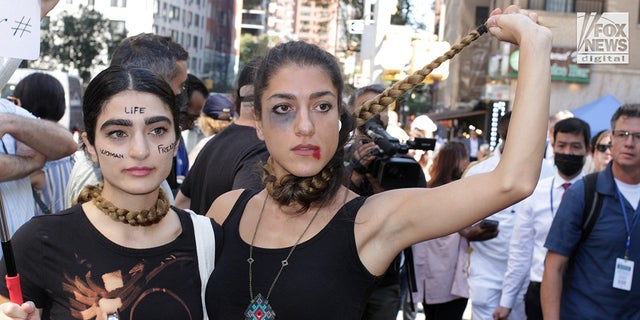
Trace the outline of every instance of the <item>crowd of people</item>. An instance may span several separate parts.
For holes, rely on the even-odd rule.
[[[611,119],[611,129],[592,136],[587,123],[574,117],[558,120],[549,117],[551,31],[537,23],[537,14],[512,6],[492,11],[485,25],[491,36],[520,46],[518,85],[511,110],[497,124],[501,143],[488,157],[483,154],[481,137],[438,143],[435,150],[410,153],[396,160],[412,170],[412,185],[390,183],[380,174],[381,159],[389,149],[379,141],[387,134],[402,140],[432,137],[437,125],[418,116],[407,133],[398,126],[397,115],[380,101],[400,94],[377,84],[358,89],[345,104],[343,75],[335,57],[317,46],[300,41],[283,42],[246,65],[239,74],[232,98],[210,93],[198,78],[188,74],[188,53],[171,39],[145,33],[127,38],[115,50],[109,67],[91,79],[83,99],[84,130],[80,150],[69,132],[55,123],[60,116],[60,88],[52,79],[39,75],[24,79],[11,101],[0,99],[0,130],[3,148],[0,154],[0,188],[25,303],[6,302],[0,305],[0,319],[367,319],[394,320],[400,311],[405,319],[415,319],[419,304],[428,319],[460,319],[470,300],[474,319],[640,319],[640,274],[634,263],[640,260],[640,209],[640,104],[623,104]],[[43,0],[43,17],[58,1]],[[8,296],[7,286],[1,284],[0,294]],[[0,274],[8,273],[3,263]]]

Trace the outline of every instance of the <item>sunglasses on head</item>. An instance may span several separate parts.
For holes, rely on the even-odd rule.
[[[596,150],[597,150],[604,153],[605,152],[609,149],[610,149],[611,145],[609,144],[597,144],[596,146]]]

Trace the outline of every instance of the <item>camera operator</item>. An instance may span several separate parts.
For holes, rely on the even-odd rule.
[[[357,128],[355,132],[351,143],[346,146],[347,152],[346,167],[350,178],[349,189],[363,196],[369,196],[384,191],[382,184],[378,179],[373,164],[383,155],[383,151],[362,128]],[[396,319],[400,302],[400,255],[389,268],[368,300],[363,319],[369,319],[392,320]],[[349,100],[349,106],[351,110],[369,100],[385,90],[384,86],[376,84],[357,89]],[[387,115],[387,109],[370,120],[372,123],[366,127],[385,128],[388,120]],[[417,178],[423,184],[415,187],[426,187],[426,181],[420,169],[421,177]]]

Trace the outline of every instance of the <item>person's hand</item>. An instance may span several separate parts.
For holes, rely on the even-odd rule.
[[[492,315],[494,320],[502,320],[507,319],[511,311],[511,309],[506,307],[500,306],[494,311],[494,312]]]
[[[486,25],[490,33],[500,40],[510,42],[516,44],[520,44],[524,41],[523,37],[531,38],[533,40],[539,36],[546,41],[551,41],[551,31],[547,28],[539,25],[537,13],[522,9],[513,5],[508,7],[503,11],[499,8],[494,9],[491,13]]]
[[[41,3],[41,19],[45,17],[57,4],[60,1],[58,0],[42,0]]]
[[[499,234],[499,230],[497,226],[494,227],[482,228],[479,223],[475,225],[471,226],[464,229],[459,232],[461,235],[469,241],[484,241],[489,240],[495,238]]]
[[[376,157],[374,153],[377,149],[377,145],[373,142],[368,142],[357,147],[355,151],[353,156],[355,160],[359,162],[363,167],[368,168],[370,164],[374,161]]]
[[[501,306],[500,306],[494,311],[493,316],[492,314],[494,320],[500,320],[507,319],[509,315],[511,310],[512,309]]]
[[[27,301],[21,305],[11,302],[4,303],[0,305],[0,319],[4,320],[7,319],[36,320],[40,320],[40,315],[33,302]]]

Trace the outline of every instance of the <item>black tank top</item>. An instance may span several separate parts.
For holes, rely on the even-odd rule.
[[[269,298],[269,302],[276,314],[277,320],[322,319],[361,319],[368,296],[379,279],[370,273],[361,262],[356,247],[354,233],[354,223],[356,214],[364,202],[365,197],[358,197],[346,203],[336,214],[323,230],[309,240],[299,244],[289,259],[289,265],[284,269]],[[250,303],[248,272],[249,245],[241,239],[239,232],[239,223],[247,203],[258,191],[245,190],[238,199],[223,225],[223,247],[215,269],[207,285],[206,298],[207,309],[210,319],[232,320],[244,318],[244,312]],[[290,248],[268,249],[254,247],[253,284],[254,295],[260,293],[265,296]]]

